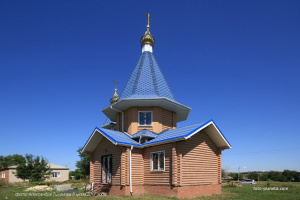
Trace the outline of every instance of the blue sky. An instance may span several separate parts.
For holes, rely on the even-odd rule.
[[[156,39],[154,54],[174,94],[177,101],[192,108],[191,112],[187,121],[179,123],[178,127],[206,120],[213,119],[234,148],[223,152],[222,165],[229,171],[240,171],[292,169],[300,171],[299,149],[300,131],[299,125],[300,117],[300,75],[300,25],[300,1],[162,1],[53,1],[0,1],[0,95],[0,155],[21,154],[29,153],[44,156],[52,163],[75,169],[75,162],[79,159],[76,150],[83,146],[96,126],[101,126],[106,117],[100,110],[109,105],[109,100],[112,96],[114,87],[113,80],[118,79],[119,95],[141,54],[140,38],[145,32],[146,20],[145,13],[150,12],[152,18],[150,31]]]

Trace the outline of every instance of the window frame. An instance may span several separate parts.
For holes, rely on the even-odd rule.
[[[51,178],[60,178],[61,177],[61,173],[59,172],[51,172]],[[56,174],[56,176],[53,175]]]
[[[140,126],[147,127],[152,126],[153,122],[153,111],[148,111],[150,110],[146,111],[148,110],[144,111],[138,111],[138,126]],[[144,124],[145,125],[141,124],[140,123],[140,113],[151,113],[151,124],[150,125]]]
[[[113,173],[113,155],[111,154],[107,154],[109,155],[102,155],[101,158],[101,183],[104,184],[110,184],[112,183]],[[104,179],[104,165],[107,165],[102,163],[104,163],[103,161],[107,162],[108,158],[110,158],[110,166],[107,166],[110,168],[107,168],[108,172],[109,173],[105,175],[105,181],[104,181],[103,177]],[[110,179],[108,182],[107,178],[108,179],[107,175],[109,174],[110,175]]]
[[[151,152],[150,155],[150,169],[151,167],[150,171],[153,172],[164,172],[165,170],[165,166],[166,168],[165,163],[165,150],[160,150],[162,151]],[[153,169],[153,154],[154,154],[156,153],[163,153],[164,161],[163,159],[164,163],[164,168],[162,169],[160,169],[160,164],[159,159],[160,161],[160,156],[158,156],[158,169]],[[159,155],[161,154],[157,154]]]

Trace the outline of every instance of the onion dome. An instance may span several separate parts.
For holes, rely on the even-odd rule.
[[[118,82],[116,80],[112,81],[115,83],[115,90],[114,88],[115,92],[113,96],[110,100],[111,105],[112,104],[118,101],[119,99],[119,97],[117,93],[117,86]]]
[[[144,52],[145,49],[144,48],[145,46],[149,46],[146,51],[151,51],[152,53],[152,49],[154,46],[155,41],[153,36],[151,35],[150,30],[150,23],[151,17],[150,19],[150,15],[149,13],[147,14],[146,15],[148,19],[146,29],[147,27],[147,29],[144,35],[142,36],[140,42],[141,40],[141,46]],[[148,49],[150,48],[151,50]]]
[[[117,89],[115,89],[115,92],[113,96],[110,100],[111,105],[112,104],[118,101],[119,99],[119,97],[117,93]]]
[[[149,30],[148,24],[147,26],[147,30],[143,36],[142,35],[141,42],[141,46],[146,45],[144,44],[149,44],[153,46],[154,46],[155,41],[153,36],[151,34]]]

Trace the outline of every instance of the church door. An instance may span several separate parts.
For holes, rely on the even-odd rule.
[[[111,183],[112,177],[112,156],[110,155],[106,156],[102,156],[102,183]]]

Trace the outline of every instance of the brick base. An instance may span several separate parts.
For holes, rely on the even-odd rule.
[[[133,194],[131,195],[135,196],[144,195],[146,194],[149,195],[164,196],[182,198],[192,198],[200,196],[205,196],[215,194],[221,194],[221,184],[216,184],[212,185],[208,185],[188,186],[179,187],[163,186],[143,185],[137,186],[132,186]],[[130,196],[130,187],[128,186],[120,186],[112,185],[108,193],[109,195],[120,196]]]
[[[222,192],[222,188],[221,184],[216,184],[212,185],[207,185],[191,186],[179,187],[178,190],[178,198],[192,198],[200,196],[206,196],[214,194],[221,194]]]

